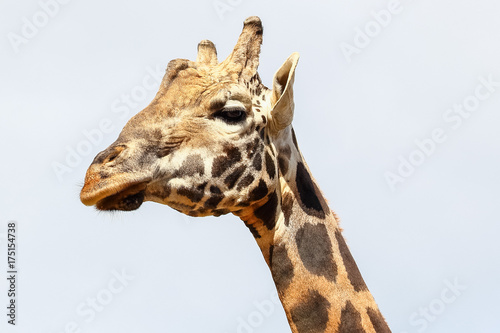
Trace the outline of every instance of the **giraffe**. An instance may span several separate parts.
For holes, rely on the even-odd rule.
[[[218,61],[215,45],[207,40],[200,41],[196,61],[177,59],[170,61],[158,92],[151,103],[128,121],[115,142],[96,156],[87,171],[80,197],[83,204],[102,210],[136,210],[145,200],[161,203],[190,216],[218,216],[231,213],[241,219],[253,235],[269,268],[291,329],[295,333],[338,332],[391,332],[362,277],[342,235],[337,216],[328,206],[301,153],[291,124],[294,112],[293,85],[299,54],[294,52],[276,72],[270,89],[264,86],[257,72],[263,33],[262,21],[256,16],[244,20],[243,29],[231,54],[222,62]]]

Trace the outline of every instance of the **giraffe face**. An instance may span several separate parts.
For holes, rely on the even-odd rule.
[[[231,55],[221,63],[217,63],[215,47],[210,41],[202,41],[198,47],[198,58],[196,62],[179,59],[170,62],[158,92],[151,104],[128,121],[116,141],[96,156],[87,172],[81,195],[82,202],[87,205],[95,205],[98,210],[136,210],[145,201],[152,201],[168,205],[179,211],[192,216],[219,215],[231,212],[236,213],[247,207],[261,203],[278,185],[277,156],[271,137],[292,122],[293,102],[290,86],[298,56],[292,56],[278,71],[274,78],[272,91],[263,86],[257,73],[258,59],[262,37],[262,26],[257,17],[246,19],[242,33]]]
[[[194,66],[183,69],[170,69],[177,71],[174,79],[166,78],[154,101],[126,124],[119,137],[110,147],[97,155],[87,173],[82,199],[102,210],[133,210],[139,208],[143,201],[153,201],[166,204],[177,210],[193,216],[218,215],[246,207],[263,198],[274,189],[276,181],[276,163],[273,149],[269,142],[266,125],[270,99],[268,90],[260,87],[260,82],[256,76],[248,82],[240,83],[226,76],[221,77],[208,68]]]

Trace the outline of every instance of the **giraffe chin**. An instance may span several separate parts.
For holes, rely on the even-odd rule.
[[[95,206],[98,210],[107,211],[121,210],[122,211],[130,211],[138,209],[141,206],[145,199],[145,190],[143,184],[138,184],[116,194],[107,197],[98,201]]]

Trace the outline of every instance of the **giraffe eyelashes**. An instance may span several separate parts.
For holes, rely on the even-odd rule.
[[[242,122],[247,119],[246,118],[247,114],[246,115],[246,110],[241,108],[225,108],[213,114],[215,118],[220,119],[229,124],[234,124]]]

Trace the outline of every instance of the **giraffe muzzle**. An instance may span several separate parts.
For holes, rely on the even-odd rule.
[[[90,172],[88,173],[85,184],[81,191],[80,196],[81,202],[88,206],[95,206],[99,210],[122,210],[127,211],[134,210],[140,207],[145,198],[145,191],[152,178],[128,179],[109,179],[103,180],[94,173]]]

